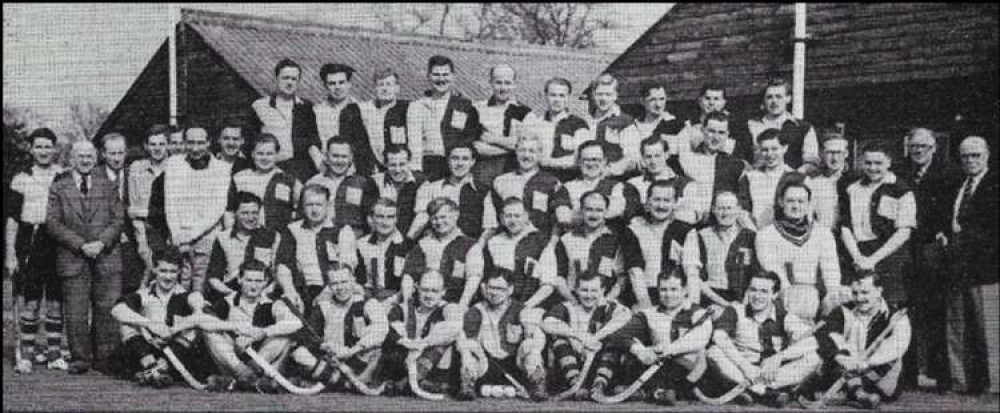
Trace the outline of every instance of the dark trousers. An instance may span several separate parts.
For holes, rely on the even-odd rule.
[[[122,289],[121,272],[101,273],[98,267],[106,267],[90,261],[84,270],[77,275],[63,278],[64,308],[64,316],[69,346],[73,361],[104,363],[119,343],[118,323],[111,315],[111,309],[119,297]],[[116,253],[102,256],[98,260],[108,260],[121,259]]]
[[[911,315],[914,337],[912,343],[919,357],[913,357],[905,362],[903,376],[904,384],[913,384],[909,382],[915,380],[918,373],[918,364],[924,367],[927,375],[937,380],[939,386],[946,385],[949,377],[946,347],[946,333],[947,291],[950,287],[942,266],[943,251],[935,242],[926,244],[914,243],[912,273],[913,281],[906,284],[909,289],[908,295],[911,303]]]
[[[140,287],[145,275],[145,264],[139,255],[137,249],[137,243],[129,242],[120,244],[121,248],[123,274],[122,279],[122,294],[123,296],[135,291]]]

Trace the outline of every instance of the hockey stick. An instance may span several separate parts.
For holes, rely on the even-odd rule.
[[[865,359],[871,356],[874,352],[895,328],[901,319],[905,316],[908,309],[904,308],[896,312],[890,320],[886,329],[881,332],[863,354]],[[834,395],[839,392],[842,387],[846,384],[846,378],[842,376],[814,403],[807,405],[807,409],[820,409],[824,407],[829,400],[833,399]]]
[[[321,358],[329,364],[337,367],[337,368],[359,392],[366,395],[375,396],[382,394],[385,388],[385,383],[380,384],[377,388],[372,388],[366,384],[347,366],[343,364],[337,359],[327,354],[323,354]],[[322,341],[322,337],[308,322],[301,311],[290,303],[284,295],[281,299],[289,309],[301,322],[305,328],[315,340]]]
[[[595,350],[589,352],[583,366],[580,370],[580,376],[574,384],[570,388],[563,392],[556,395],[553,399],[555,401],[560,401],[577,393],[584,383],[599,350]]]
[[[619,394],[612,396],[604,396],[596,393],[592,398],[596,401],[603,404],[612,404],[624,401],[637,391],[654,375],[658,372],[660,368],[664,365],[667,358],[665,357],[650,366],[641,374],[639,378]],[[702,316],[695,322],[691,328],[692,331],[710,318],[712,313],[706,310]]]
[[[446,395],[438,393],[433,393],[423,390],[419,385],[419,380],[416,362],[417,358],[419,355],[419,351],[415,350],[411,350],[406,360],[406,364],[408,377],[408,382],[412,392],[419,397],[426,400],[437,401],[443,400]]]
[[[749,387],[749,383],[745,382],[741,382],[725,393],[717,397],[709,397],[705,395],[699,387],[695,387],[694,392],[695,396],[702,402],[714,406],[723,405],[728,403],[743,393]],[[802,340],[812,336],[825,325],[825,321],[821,321],[809,329],[806,333],[801,336],[799,340]],[[779,355],[787,351],[788,347],[778,354]]]
[[[268,362],[264,359],[251,347],[247,347],[244,352],[261,368],[268,377],[274,380],[280,385],[292,394],[301,395],[315,395],[322,391],[326,386],[322,383],[317,383],[309,388],[303,388],[295,385],[290,382]]]
[[[530,398],[530,394],[522,384],[518,381],[502,366],[494,359],[484,352],[484,356],[487,358],[488,362],[498,368],[504,376],[515,388],[519,396],[526,398]]]
[[[147,328],[143,328],[144,336],[146,341],[161,351],[168,360],[172,366],[182,377],[189,386],[197,390],[204,390],[208,387],[196,379],[172,350],[166,342],[162,346],[152,339],[155,336],[152,331]],[[166,341],[174,339],[177,333],[174,336],[161,338]]]

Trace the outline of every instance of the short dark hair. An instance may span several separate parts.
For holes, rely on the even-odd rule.
[[[862,150],[862,154],[872,152],[879,152],[885,154],[891,161],[893,158],[892,154],[887,145],[877,141],[873,141],[866,145]]]
[[[36,139],[45,139],[50,141],[55,146],[57,142],[57,137],[53,131],[48,128],[43,127],[34,130],[28,137],[28,142],[33,144]]]
[[[275,78],[279,75],[282,69],[290,67],[300,70],[299,71],[301,75],[301,68],[299,64],[293,60],[288,58],[284,58],[277,63],[275,67],[274,72]]]
[[[326,186],[316,183],[307,183],[302,189],[300,198],[300,202],[304,200],[306,192],[313,193],[323,194],[328,201],[331,196],[330,190]]]
[[[447,155],[450,156],[452,152],[458,149],[467,149],[471,152],[473,159],[478,159],[478,152],[474,146],[472,142],[464,141],[465,142],[460,142],[456,144],[447,150]]]
[[[700,90],[699,96],[703,96],[710,90],[717,90],[722,92],[724,99],[726,95],[726,87],[721,82],[717,81],[710,81],[703,84]]]
[[[777,194],[777,199],[783,199],[788,190],[792,188],[802,188],[807,192],[807,196],[810,200],[812,196],[811,188],[805,183],[805,176],[797,172],[793,172],[790,178],[786,178],[783,182],[780,182],[776,192]]]
[[[257,136],[253,141],[251,146],[251,150],[255,150],[258,145],[266,143],[273,143],[275,147],[275,152],[280,152],[281,147],[280,142],[277,137],[270,133],[265,132]]]
[[[601,148],[603,156],[605,157],[605,160],[607,160],[607,151],[604,142],[596,140],[588,140],[579,145],[577,152],[578,160],[584,150],[592,147],[596,147]]]
[[[855,273],[851,280],[851,284],[864,280],[865,278],[872,277],[873,281],[873,285],[880,287],[884,285],[883,277],[880,273],[874,270],[860,270]]]
[[[756,139],[759,144],[765,141],[770,140],[777,140],[781,146],[788,146],[787,136],[778,129],[770,128],[761,132]]]
[[[515,196],[511,196],[506,198],[502,200],[501,212],[507,207],[513,205],[520,205],[524,206],[524,201],[519,197]]]
[[[399,77],[396,71],[390,68],[384,68],[375,72],[373,76],[373,81],[377,82],[378,81],[390,77],[394,77],[398,82]]]
[[[688,283],[688,278],[686,274],[679,268],[673,268],[675,269],[662,271],[658,274],[657,281],[657,286],[661,285],[665,282],[672,278],[676,278],[680,280],[683,287],[686,287]]]
[[[676,177],[665,180],[656,180],[650,184],[647,190],[646,197],[647,201],[651,196],[652,193],[655,188],[672,188],[674,191],[674,200],[678,199],[679,185],[680,181]]]
[[[753,271],[748,280],[748,286],[751,279],[755,278],[759,278],[772,281],[772,292],[778,292],[781,288],[781,281],[780,277],[776,273],[772,271],[767,271],[762,270],[758,271]]]
[[[345,64],[335,63],[329,63],[322,66],[320,72],[320,78],[322,82],[326,82],[327,75],[341,73],[345,73],[347,81],[351,81],[353,76],[356,71],[353,67]]]
[[[495,271],[488,271],[483,275],[482,280],[482,284],[486,284],[490,281],[494,279],[501,279],[505,280],[508,284],[508,286],[513,286],[513,273],[507,270],[500,269]]]
[[[178,247],[171,245],[167,245],[154,251],[153,258],[154,267],[159,262],[165,262],[179,266],[181,266],[183,261],[183,257]]]
[[[596,279],[601,281],[602,288],[604,287],[606,282],[604,277],[598,272],[592,269],[588,269],[577,276],[574,287],[577,287],[583,282],[591,281]]]
[[[669,143],[665,140],[656,135],[652,135],[642,140],[640,144],[640,151],[641,155],[645,155],[646,147],[656,145],[662,145],[665,153],[669,151]]]
[[[263,203],[260,197],[253,193],[245,191],[239,191],[236,195],[236,203],[237,207],[240,205],[247,203],[254,203],[259,206]]]
[[[254,259],[250,259],[245,261],[240,266],[240,277],[244,276],[247,272],[252,271],[257,271],[262,272],[266,275],[268,275],[268,266],[264,262]]]
[[[570,81],[564,78],[560,77],[553,77],[545,81],[543,90],[546,94],[550,85],[554,84],[566,86],[568,89],[568,93],[572,95],[572,85]]]
[[[155,124],[148,128],[146,133],[145,142],[148,143],[150,137],[158,135],[164,135],[169,139],[168,135],[172,133],[172,129],[169,125],[163,124]]]
[[[643,82],[640,87],[640,97],[644,99],[649,96],[652,91],[658,89],[663,89],[666,94],[666,87],[662,83],[656,82]]]
[[[711,120],[713,120],[729,124],[729,115],[724,112],[720,111],[714,111],[707,114],[704,119],[702,124],[705,125]]]
[[[376,200],[369,212],[371,215],[374,211],[375,207],[379,206],[396,209],[399,207],[396,201],[390,198],[386,197],[381,197]]]
[[[600,198],[604,203],[607,208],[609,204],[609,199],[606,195],[596,190],[589,190],[585,192],[581,195],[579,200],[581,207],[585,200],[589,197],[596,196]]]
[[[774,77],[769,79],[765,87],[763,92],[766,93],[767,88],[778,87],[784,87],[787,94],[792,95],[792,85],[787,79],[778,77]]]
[[[404,145],[394,144],[388,144],[383,150],[383,159],[387,161],[389,154],[403,153],[407,153],[407,159],[412,158],[412,153],[408,146]]]
[[[102,136],[100,140],[101,151],[103,152],[106,151],[106,146],[107,142],[115,140],[121,140],[125,145],[127,150],[128,143],[127,139],[123,134],[116,132],[112,132]]]
[[[455,211],[459,211],[459,207],[457,203],[453,200],[449,198],[445,197],[437,197],[429,202],[427,206],[427,211],[428,215],[433,215],[437,213],[441,208],[446,206],[450,208]]]
[[[429,58],[427,66],[427,72],[430,73],[433,67],[442,66],[449,66],[450,71],[454,72],[454,65],[453,61],[449,58],[441,55],[435,55]]]
[[[327,151],[334,145],[346,145],[350,150],[352,158],[354,154],[354,150],[352,146],[350,141],[340,136],[333,136],[328,139],[326,143],[326,147]]]

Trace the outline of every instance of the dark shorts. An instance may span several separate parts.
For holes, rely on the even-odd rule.
[[[18,228],[16,243],[20,270],[14,288],[16,293],[22,295],[26,301],[35,301],[44,298],[51,301],[62,302],[62,283],[56,271],[56,244],[42,225],[33,225],[21,224]]]

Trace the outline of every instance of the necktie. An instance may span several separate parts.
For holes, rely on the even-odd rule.
[[[925,172],[925,168],[918,168],[916,171],[914,178],[915,183],[919,184]]]
[[[88,175],[82,175],[81,180],[80,188],[80,192],[85,196],[87,196],[89,191],[89,187],[88,183],[89,177]]]
[[[964,216],[967,212],[969,204],[969,200],[973,194],[974,178],[972,177],[968,177],[963,188],[961,204],[959,205],[959,209],[958,216]]]

